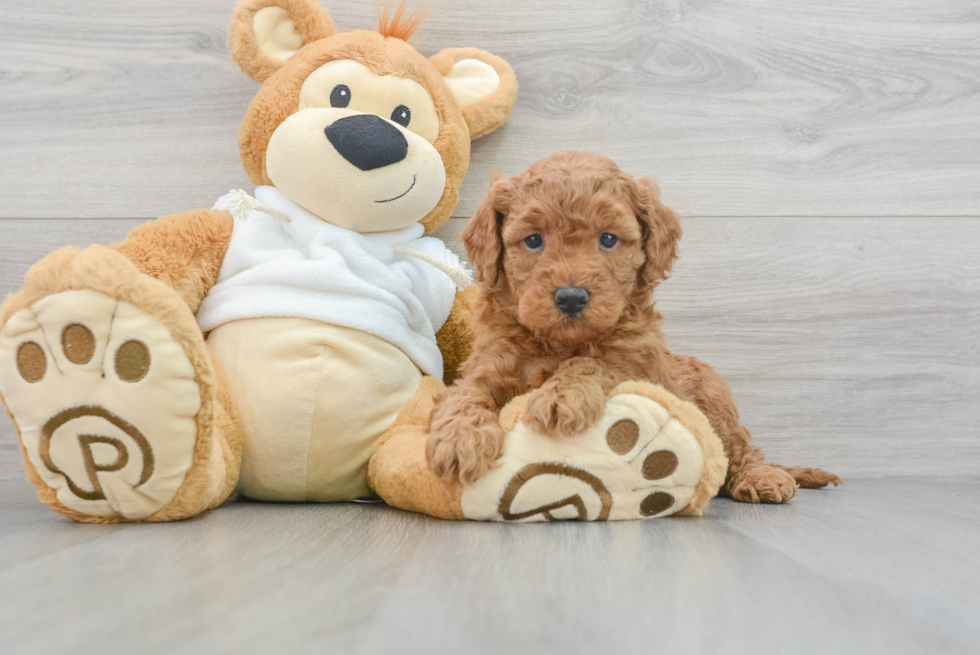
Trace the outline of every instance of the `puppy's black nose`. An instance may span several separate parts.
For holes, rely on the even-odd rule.
[[[563,314],[570,316],[574,316],[582,312],[589,302],[590,298],[590,294],[587,289],[580,287],[560,287],[554,292],[553,296],[555,304]]]
[[[402,161],[407,156],[408,144],[403,134],[389,122],[373,114],[362,114],[339,119],[325,129],[326,137],[338,152],[349,162],[363,171],[372,170]]]

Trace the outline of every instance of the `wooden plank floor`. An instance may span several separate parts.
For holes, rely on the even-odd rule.
[[[0,420],[0,653],[11,653],[513,653],[980,653],[980,425],[975,418],[980,390],[980,21],[977,0],[567,0],[561,4],[515,0],[438,2],[413,42],[426,55],[452,45],[485,47],[513,63],[522,89],[510,124],[476,143],[456,216],[437,234],[461,254],[458,233],[480,200],[492,169],[513,175],[556,148],[580,148],[610,155],[631,173],[659,178],[665,201],[685,217],[680,261],[657,295],[671,348],[712,363],[731,384],[745,422],[774,461],[824,466],[845,477],[844,488],[802,493],[787,506],[755,508],[716,498],[704,518],[610,525],[507,526],[447,523],[371,505],[306,506],[235,503],[180,525],[99,527],[71,524],[39,504],[22,474],[11,423]],[[59,246],[113,242],[150,217],[205,206],[230,188],[250,188],[237,156],[237,129],[256,87],[228,59],[224,38],[234,0],[34,0],[0,6],[0,297],[17,289],[28,266]],[[322,0],[342,29],[375,25],[373,0]]]
[[[887,654],[976,653],[980,638],[980,478],[891,478],[853,481],[838,489],[804,492],[787,506],[750,506],[716,498],[702,518],[607,524],[509,525],[449,523],[379,506],[233,503],[196,519],[176,524],[108,527],[75,525],[38,505],[26,481],[0,481],[0,650],[5,653],[264,653],[618,653],[753,654],[766,652]]]

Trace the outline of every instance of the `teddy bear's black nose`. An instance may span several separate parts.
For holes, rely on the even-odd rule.
[[[326,137],[338,152],[349,162],[363,171],[372,170],[402,161],[407,156],[408,142],[402,133],[388,121],[371,114],[362,114],[339,119],[325,129]]]
[[[563,314],[570,317],[576,316],[582,312],[588,304],[590,299],[590,293],[587,289],[580,287],[560,287],[554,291],[553,297],[555,304]]]

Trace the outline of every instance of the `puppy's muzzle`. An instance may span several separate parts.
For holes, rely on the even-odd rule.
[[[408,152],[408,143],[404,135],[393,125],[380,117],[370,114],[363,114],[338,119],[324,130],[327,138],[341,156],[350,163],[363,171],[384,167],[404,160]]]
[[[582,312],[588,304],[590,299],[590,293],[587,289],[580,287],[561,287],[556,289],[553,295],[554,303],[563,314],[570,317],[576,316]]]

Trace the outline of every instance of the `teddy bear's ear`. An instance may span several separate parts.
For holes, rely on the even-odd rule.
[[[508,120],[517,95],[517,82],[513,69],[506,61],[488,52],[474,48],[448,48],[430,59],[449,86],[468,126],[472,140],[494,131]]]
[[[229,31],[228,44],[232,57],[244,72],[255,81],[263,82],[282,66],[286,60],[307,44],[334,34],[334,25],[327,11],[320,6],[318,0],[240,0],[234,11]]]

